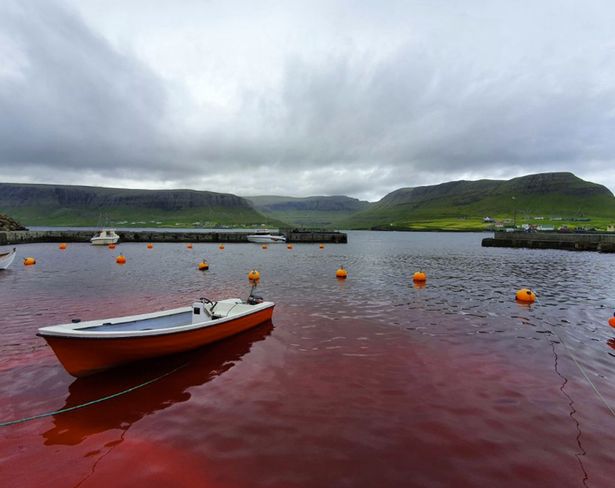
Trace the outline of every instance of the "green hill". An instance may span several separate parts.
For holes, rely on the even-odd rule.
[[[354,214],[341,224],[347,228],[367,228],[427,230],[433,229],[470,230],[485,229],[483,218],[487,216],[497,220],[515,220],[517,224],[528,223],[559,226],[563,225],[578,226],[581,221],[585,227],[604,227],[615,220],[615,197],[606,187],[583,180],[570,173],[543,173],[505,180],[454,181],[437,185],[399,189],[387,195],[379,201]]]
[[[281,223],[258,212],[243,198],[230,194],[190,190],[138,190],[80,186],[0,183],[0,212],[5,212],[27,225],[52,226],[91,226],[105,224],[117,226],[205,226],[230,225],[245,226],[265,224],[271,226],[277,226]]]
[[[338,226],[341,222],[346,220],[354,213],[366,208],[370,203],[345,196],[315,196],[303,198],[280,196],[253,196],[255,197],[244,197],[253,204],[254,208],[265,215],[300,227],[317,228],[332,228]]]

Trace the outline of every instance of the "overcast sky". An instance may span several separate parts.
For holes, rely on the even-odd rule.
[[[1,0],[0,5],[0,181],[99,185],[142,188],[189,188],[247,195],[268,194],[298,195],[343,194],[374,201],[395,188],[463,179],[506,178],[546,171],[569,171],[615,190],[615,5],[614,1],[512,0],[237,1],[225,0]]]

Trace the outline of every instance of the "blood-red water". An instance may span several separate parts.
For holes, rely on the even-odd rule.
[[[19,252],[37,257],[37,266],[26,268],[17,263],[0,275],[0,423],[81,405],[156,379],[150,384],[91,406],[0,428],[0,485],[25,487],[106,486],[308,487],[453,486],[612,486],[614,473],[615,418],[607,407],[615,405],[615,356],[608,344],[614,334],[607,324],[614,302],[613,257],[600,254],[481,249],[479,235],[351,233],[350,244],[319,249],[317,245],[275,246],[227,245],[223,252],[213,245],[194,245],[192,252],[181,245],[120,245],[129,263],[117,267],[112,251],[79,244],[60,252],[55,245],[21,245]],[[40,326],[80,319],[103,318],[181,306],[202,295],[218,298],[247,295],[246,273],[256,266],[263,277],[259,292],[277,303],[273,322],[207,348],[78,379],[68,376],[35,330]],[[525,285],[536,289],[539,299],[533,307],[514,304],[514,291]],[[410,277],[418,268],[428,272],[426,287],[413,288]],[[336,281],[334,272],[340,263],[350,271],[348,281]],[[202,256],[211,264],[208,273],[195,269]]]

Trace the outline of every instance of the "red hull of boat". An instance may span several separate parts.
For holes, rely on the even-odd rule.
[[[221,340],[249,329],[271,319],[273,311],[273,306],[250,315],[216,325],[189,331],[142,337],[107,338],[76,338],[53,336],[43,336],[69,374],[78,377],[86,376],[112,367],[140,360],[172,354],[193,349]]]

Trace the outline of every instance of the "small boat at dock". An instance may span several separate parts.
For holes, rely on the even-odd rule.
[[[247,235],[247,241],[254,243],[266,244],[273,243],[285,243],[286,239],[284,236],[272,234],[269,230],[262,230],[255,233],[256,234]]]
[[[6,269],[10,266],[14,259],[16,255],[16,248],[11,249],[13,250],[7,251],[1,251],[0,249],[0,270],[2,270]]]
[[[221,340],[249,329],[271,319],[275,304],[251,294],[247,301],[236,298],[222,300],[215,302],[202,297],[191,306],[164,311],[138,315],[82,322],[75,320],[71,323],[39,328],[38,335],[46,340],[68,373],[77,377],[86,376],[119,365],[194,349]]]
[[[116,244],[119,240],[119,236],[114,229],[103,229],[100,233],[92,237],[90,240],[93,245],[103,245]]]

